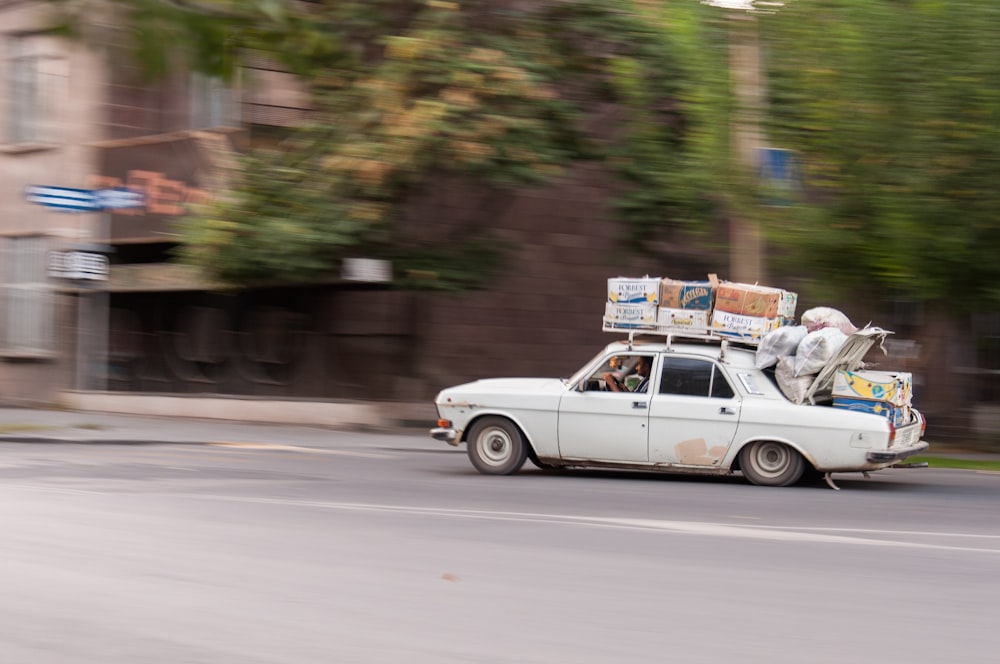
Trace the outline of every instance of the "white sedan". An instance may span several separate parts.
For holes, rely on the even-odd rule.
[[[836,369],[858,370],[866,351],[886,333],[876,328],[853,334],[811,383],[810,403],[796,404],[787,399],[769,374],[755,366],[755,348],[716,339],[675,341],[669,337],[650,341],[629,340],[611,343],[569,379],[513,378],[484,379],[442,390],[435,399],[439,420],[431,436],[454,445],[466,442],[471,463],[481,473],[498,475],[516,473],[529,457],[539,467],[617,468],[717,475],[740,472],[753,484],[775,486],[793,485],[810,469],[823,474],[835,489],[829,473],[874,471],[885,468],[926,449],[924,417],[911,409],[908,421],[898,426],[882,415],[825,406]],[[648,360],[652,373],[642,386],[623,378],[642,356]],[[611,383],[629,385],[637,391],[608,389]]]

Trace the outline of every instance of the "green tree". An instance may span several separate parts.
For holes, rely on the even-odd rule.
[[[1000,5],[974,0],[815,0],[793,3],[761,24],[769,47],[770,129],[774,144],[796,149],[800,156],[804,185],[798,205],[772,210],[768,220],[772,242],[786,248],[787,266],[824,279],[845,295],[860,287],[918,301],[945,301],[958,312],[1000,305],[1000,265],[994,257],[1000,252],[1000,58]]]
[[[724,53],[712,36],[711,10],[694,2],[644,2],[640,0],[541,0],[529,4],[492,0],[343,0],[309,3],[274,0],[108,0],[125,11],[136,54],[152,75],[178,65],[225,77],[236,71],[241,53],[264,51],[290,68],[308,84],[316,110],[315,120],[277,145],[248,154],[234,190],[191,216],[183,229],[183,258],[230,282],[247,285],[264,279],[304,283],[336,275],[340,258],[356,254],[392,256],[402,275],[424,277],[418,285],[441,288],[476,287],[498,263],[501,247],[484,231],[466,234],[444,251],[436,243],[412,244],[399,222],[414,196],[425,195],[440,177],[458,178],[496,200],[515,188],[550,182],[575,160],[600,160],[624,182],[617,208],[623,223],[623,246],[645,251],[649,238],[706,229],[711,219],[714,149],[720,145],[717,101]],[[620,125],[592,127],[587,120],[611,106],[620,110]],[[80,1],[61,0],[70,15]]]

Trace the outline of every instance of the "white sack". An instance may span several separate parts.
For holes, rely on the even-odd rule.
[[[755,361],[757,367],[763,369],[775,365],[781,357],[794,355],[798,346],[807,334],[807,327],[801,326],[783,326],[769,332],[761,339],[756,352]]]
[[[818,373],[823,367],[837,352],[847,339],[847,335],[836,327],[826,327],[807,334],[799,344],[794,357],[794,373],[796,377]]]
[[[847,335],[854,333],[857,329],[843,312],[829,307],[815,307],[804,312],[801,317],[801,324],[805,326],[809,332],[831,327],[837,328]]]
[[[794,356],[784,356],[778,358],[775,373],[775,377],[779,388],[786,397],[794,403],[801,404],[805,402],[807,392],[815,377],[814,375],[807,375],[799,377],[795,377]]]

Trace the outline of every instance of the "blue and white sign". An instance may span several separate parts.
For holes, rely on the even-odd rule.
[[[26,198],[30,202],[62,210],[73,211],[95,211],[100,210],[93,190],[48,186],[32,185],[26,188]]]
[[[26,188],[26,198],[30,202],[65,211],[86,211],[91,212],[117,209],[142,207],[146,204],[143,193],[124,188],[119,188],[95,190],[36,185],[31,185]]]
[[[96,190],[94,192],[96,200],[102,209],[106,210],[115,209],[140,208],[145,206],[145,197],[143,193],[122,187],[117,188]]]
[[[50,251],[48,273],[52,277],[65,279],[80,280],[105,281],[109,274],[109,261],[107,256],[99,253],[80,251]]]

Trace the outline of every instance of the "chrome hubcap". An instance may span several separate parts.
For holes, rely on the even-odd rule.
[[[787,449],[782,445],[775,443],[765,443],[758,445],[754,452],[752,459],[755,470],[764,475],[773,476],[779,475],[787,469],[790,462],[790,455]]]
[[[513,450],[513,446],[510,438],[506,431],[498,427],[492,427],[483,431],[478,438],[478,447],[482,460],[488,464],[493,466],[497,466],[501,465],[510,459]]]

